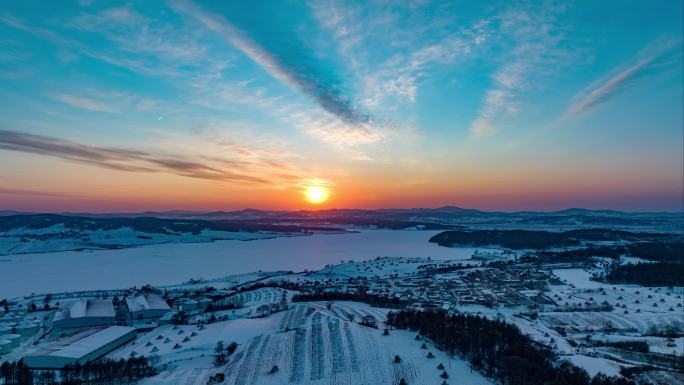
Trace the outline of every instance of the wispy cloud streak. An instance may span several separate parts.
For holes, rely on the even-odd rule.
[[[361,83],[362,105],[373,110],[388,101],[392,104],[404,101],[415,102],[420,80],[432,77],[440,70],[469,55],[473,47],[481,44],[487,39],[487,22],[479,20],[468,26],[454,27],[457,23],[449,12],[435,15],[431,8],[420,4],[386,3],[381,2],[368,4],[361,6],[342,1],[318,1],[309,3],[318,24],[334,36],[341,54],[350,63]],[[376,51],[368,51],[367,45],[376,44],[379,40],[385,43],[380,49],[389,49],[392,53],[378,66],[371,57]],[[409,12],[415,19],[407,20],[401,16]]]
[[[80,195],[69,193],[64,193],[44,191],[32,190],[20,189],[4,188],[0,188],[0,195],[22,196],[35,197],[46,197],[69,198],[78,196]]]
[[[345,122],[353,125],[367,123],[371,120],[370,116],[361,112],[355,107],[350,99],[342,90],[341,82],[332,75],[323,73],[316,64],[316,62],[304,48],[290,45],[286,47],[266,47],[257,43],[243,30],[237,27],[222,15],[207,12],[190,2],[186,1],[176,1],[174,6],[178,11],[197,20],[206,27],[224,38],[272,76],[283,83],[315,100],[318,105],[328,112],[336,116]]]
[[[664,68],[672,52],[674,47],[678,46],[676,41],[671,39],[667,40],[660,40],[650,43],[631,63],[619,70],[613,71],[613,75],[607,79],[597,82],[578,94],[565,115],[569,117],[581,114],[600,105],[616,95],[622,90],[638,79],[651,72],[659,68]]]
[[[519,97],[526,91],[533,87],[544,75],[548,75],[549,68],[557,67],[560,59],[568,56],[568,50],[561,47],[565,37],[557,19],[558,14],[563,12],[563,7],[555,7],[550,5],[536,9],[519,7],[504,12],[497,17],[500,35],[504,37],[508,36],[512,38],[511,47],[507,47],[511,53],[510,57],[505,58],[506,62],[493,74],[492,79],[493,86],[485,92],[484,101],[476,117],[471,124],[470,129],[471,135],[475,137],[484,137],[494,134],[499,127],[504,121],[513,116],[519,111]],[[504,45],[508,42],[504,38]]]
[[[56,94],[51,96],[53,99],[72,106],[83,109],[102,112],[117,112],[117,109],[111,105],[94,100],[89,98],[76,96],[67,94]]]
[[[162,156],[143,151],[115,148],[92,146],[51,137],[23,133],[14,131],[0,130],[0,149],[50,156],[76,162],[120,171],[141,172],[166,172],[181,176],[218,181],[231,181],[251,183],[270,183],[266,179],[252,175],[237,172],[190,160],[179,158],[175,156]]]

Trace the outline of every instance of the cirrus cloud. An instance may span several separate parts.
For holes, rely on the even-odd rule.
[[[264,172],[264,168],[271,169],[274,173],[283,174],[284,165],[280,163],[273,167],[266,160],[244,161],[227,161],[206,163],[195,160],[201,157],[191,158],[170,154],[157,154],[147,151],[110,147],[94,146],[57,138],[7,130],[0,130],[0,150],[14,151],[49,156],[83,164],[120,171],[137,172],[163,172],[186,177],[216,181],[238,182],[256,184],[267,184],[278,182],[269,178],[270,173]]]
[[[613,71],[612,75],[606,79],[599,80],[575,96],[574,101],[566,113],[568,117],[578,115],[592,109],[605,102],[638,80],[666,67],[670,63],[673,54],[677,54],[681,55],[681,52],[675,53],[675,48],[681,45],[681,40],[661,38],[648,44],[631,62],[621,66],[622,68]]]

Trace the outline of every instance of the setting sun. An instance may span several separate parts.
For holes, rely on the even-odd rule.
[[[325,202],[328,198],[330,194],[329,189],[325,187],[321,186],[308,186],[305,191],[305,196],[307,201],[313,204],[319,204]]]

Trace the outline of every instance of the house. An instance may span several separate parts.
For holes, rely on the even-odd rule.
[[[172,310],[171,308],[162,297],[157,294],[148,293],[126,298],[126,304],[130,313],[130,319],[134,321],[137,320],[143,320],[158,319],[166,313]]]
[[[213,303],[213,302],[211,299],[207,298],[200,298],[198,302],[198,304],[199,308],[203,310]]]
[[[195,311],[199,309],[199,302],[193,299],[189,299],[185,301],[179,306],[179,310],[187,312],[190,312]]]

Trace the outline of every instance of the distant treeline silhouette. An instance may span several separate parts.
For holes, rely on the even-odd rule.
[[[684,263],[684,242],[645,242],[641,243],[635,243],[627,247],[630,254],[634,257],[645,259],[653,261],[672,262]]]
[[[442,246],[498,246],[513,249],[546,249],[556,247],[580,246],[584,241],[642,241],[646,240],[655,241],[673,240],[675,236],[671,234],[645,233],[637,233],[625,231],[606,229],[581,229],[560,232],[522,230],[486,230],[464,231],[445,231],[430,238],[430,242],[436,243]]]
[[[354,301],[363,302],[373,306],[391,308],[399,308],[405,306],[406,302],[397,298],[393,298],[367,294],[335,292],[323,292],[325,293],[305,294],[297,294],[292,297],[293,302],[325,301]]]
[[[520,262],[560,263],[579,263],[590,262],[596,257],[602,257],[614,259],[618,258],[627,252],[626,248],[622,247],[604,246],[591,246],[584,248],[574,249],[559,251],[540,251],[524,255],[523,257],[519,258]]]
[[[606,276],[606,280],[611,283],[628,284],[636,284],[644,286],[666,286],[670,287],[677,286],[684,286],[684,263],[664,262],[658,262],[654,263],[643,263],[620,265],[614,264]]]
[[[0,376],[6,385],[125,385],[137,383],[141,379],[158,373],[148,358],[141,356],[117,360],[107,359],[94,361],[86,365],[67,365],[63,370],[57,371],[50,370],[36,371],[30,370],[21,360],[17,362],[4,362],[0,367]]]

